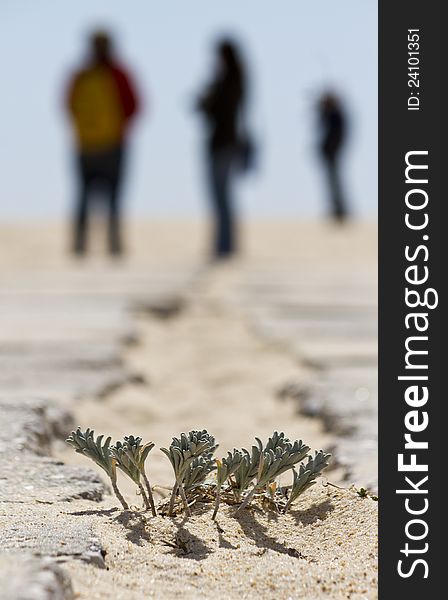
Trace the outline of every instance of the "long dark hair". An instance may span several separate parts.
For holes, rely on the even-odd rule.
[[[220,74],[221,79],[230,83],[238,90],[240,101],[244,99],[246,91],[246,76],[243,62],[240,51],[236,42],[229,38],[223,38],[218,42],[216,50],[221,64],[222,70]]]

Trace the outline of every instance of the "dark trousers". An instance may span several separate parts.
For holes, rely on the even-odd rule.
[[[211,149],[209,155],[209,172],[211,199],[214,221],[214,239],[212,252],[215,257],[223,257],[228,256],[234,253],[236,249],[236,221],[234,213],[233,200],[231,192],[232,175],[235,159],[235,151],[233,147],[222,147],[224,148]]]
[[[120,146],[115,148],[96,152],[81,152],[78,157],[79,194],[75,210],[74,225],[74,252],[78,254],[85,254],[87,243],[88,222],[94,194],[98,193],[108,213],[108,246],[110,254],[120,254],[122,250],[121,229],[121,216],[120,187],[122,176],[122,167],[124,152],[124,148]]]
[[[329,194],[331,209],[331,214],[334,219],[341,221],[347,218],[348,214],[346,202],[342,187],[340,175],[339,162],[335,156],[328,156],[324,158],[329,187]]]

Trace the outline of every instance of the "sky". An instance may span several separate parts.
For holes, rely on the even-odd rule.
[[[240,210],[251,217],[315,217],[325,211],[325,189],[316,149],[317,138],[315,104],[318,94],[328,87],[339,92],[350,116],[350,135],[344,163],[344,178],[353,212],[362,217],[376,216],[377,204],[377,0],[225,0],[21,0],[0,0],[0,70],[3,79],[0,101],[0,169],[1,177],[0,218],[58,217],[70,211],[75,194],[71,129],[64,111],[64,94],[69,76],[83,60],[88,32],[99,26],[108,28],[115,34],[121,59],[132,71],[145,106],[132,132],[125,190],[127,208],[132,215],[192,217],[202,214],[208,204],[203,174],[203,140],[201,122],[193,109],[194,101],[210,74],[214,40],[225,33],[239,39],[250,74],[251,96],[248,119],[250,132],[259,147],[257,169],[236,184]]]

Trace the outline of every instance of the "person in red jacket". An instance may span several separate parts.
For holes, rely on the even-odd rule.
[[[73,251],[79,255],[85,254],[89,210],[91,206],[93,191],[101,192],[108,205],[109,218],[108,239],[110,254],[117,255],[122,252],[122,246],[120,220],[121,212],[120,191],[123,167],[126,151],[126,140],[130,122],[138,111],[138,101],[136,91],[128,73],[115,59],[112,49],[112,41],[107,32],[97,31],[92,34],[90,41],[90,56],[87,64],[75,74],[70,82],[67,97],[67,107],[72,123],[76,142],[78,173],[80,187],[75,214]]]

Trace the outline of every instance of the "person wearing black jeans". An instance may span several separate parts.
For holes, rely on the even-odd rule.
[[[342,187],[340,175],[340,155],[346,136],[346,119],[340,102],[334,94],[330,93],[325,93],[321,98],[319,102],[319,109],[322,131],[322,136],[320,144],[320,150],[324,163],[328,180],[330,196],[331,214],[332,218],[338,222],[342,222],[348,217],[348,209]]]
[[[198,108],[205,117],[207,132],[208,175],[215,225],[215,232],[212,252],[215,259],[230,257],[237,249],[236,231],[237,226],[232,194],[232,179],[236,170],[241,138],[241,114],[246,92],[245,74],[237,46],[232,40],[224,39],[219,42],[216,48],[217,62],[216,71],[209,86],[199,100]]]
[[[124,148],[120,145],[115,148],[92,153],[80,152],[78,164],[80,188],[78,202],[75,215],[74,250],[75,254],[84,254],[86,247],[87,229],[89,206],[93,192],[97,191],[103,196],[102,200],[107,204],[108,218],[108,246],[111,254],[116,255],[122,253],[122,243],[120,225],[120,189]]]
[[[126,153],[126,140],[129,124],[137,112],[138,104],[137,95],[128,73],[117,61],[113,52],[112,41],[107,32],[97,31],[92,34],[90,41],[90,56],[88,62],[71,78],[67,100],[67,108],[73,124],[77,149],[77,172],[79,183],[79,189],[74,218],[73,252],[78,255],[82,255],[86,252],[88,221],[94,191],[103,196],[103,205],[108,213],[108,242],[109,252],[114,256],[122,253],[122,243],[120,227],[121,217],[121,205],[120,190],[123,171],[123,164]]]

